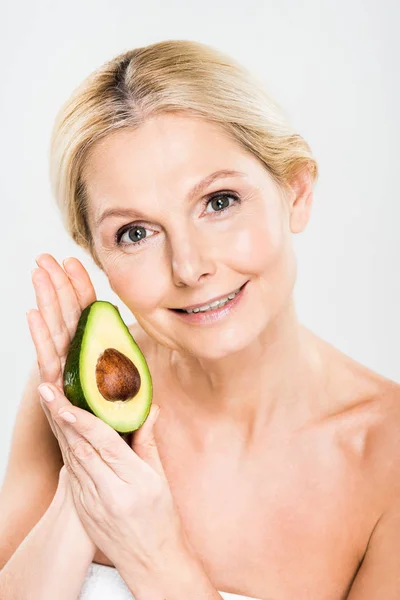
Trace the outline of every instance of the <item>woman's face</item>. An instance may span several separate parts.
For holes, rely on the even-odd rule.
[[[171,113],[152,118],[138,129],[117,131],[95,145],[86,163],[84,176],[89,196],[89,223],[93,236],[95,248],[111,287],[149,335],[167,347],[188,352],[200,358],[219,358],[242,349],[257,338],[291,299],[296,276],[296,264],[291,242],[290,211],[268,171],[254,155],[244,150],[215,124],[201,119]],[[189,322],[170,309],[186,307],[230,294],[248,281],[234,310],[223,317],[207,323]],[[200,183],[217,171],[238,171],[220,175],[207,184]],[[109,210],[119,210],[121,214],[105,215]]]

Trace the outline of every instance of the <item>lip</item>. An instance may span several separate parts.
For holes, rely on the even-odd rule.
[[[192,310],[196,308],[199,308],[207,304],[210,304],[216,301],[226,297],[231,294],[236,290],[240,288],[234,288],[236,289],[223,295],[218,296],[211,299],[207,301],[197,304],[184,307],[174,308],[169,310]],[[245,284],[242,284],[241,288],[243,288]]]
[[[246,294],[247,285],[249,281],[247,281],[242,287],[241,291],[230,301],[222,307],[204,312],[191,313],[181,312],[179,310],[169,309],[170,311],[180,319],[188,323],[205,325],[209,324],[210,325],[217,321],[220,321],[221,319],[237,310],[241,305]]]

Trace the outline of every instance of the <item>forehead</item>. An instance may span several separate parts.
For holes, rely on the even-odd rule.
[[[193,177],[193,184],[201,176],[218,169],[229,168],[243,170],[244,162],[252,163],[255,159],[217,124],[198,118],[173,114],[166,114],[151,118],[137,129],[126,128],[112,133],[105,138],[94,144],[87,157],[82,175],[90,193],[98,188],[126,182],[136,187],[147,186],[157,178],[164,178],[170,182],[179,183],[185,175]]]

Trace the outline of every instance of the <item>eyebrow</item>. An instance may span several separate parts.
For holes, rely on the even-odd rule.
[[[218,179],[232,177],[247,177],[246,173],[234,170],[225,169],[214,172],[195,184],[191,190],[190,190],[187,198],[189,201],[203,189]],[[141,213],[134,209],[124,208],[111,208],[105,210],[97,220],[94,226],[98,227],[106,218],[118,216],[128,216],[133,217],[137,216],[142,217]]]

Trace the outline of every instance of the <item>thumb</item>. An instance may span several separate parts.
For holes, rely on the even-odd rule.
[[[69,493],[71,493],[70,490],[69,476],[65,465],[63,465],[59,472],[58,485],[54,497],[53,502],[57,503],[58,501],[63,502]]]
[[[157,445],[154,434],[154,426],[158,418],[160,407],[156,404],[152,404],[150,412],[146,420],[141,427],[132,433],[132,448],[137,455],[154,469],[160,475],[165,478],[165,474],[159,455]]]
[[[65,464],[64,464],[60,470],[59,475],[58,484],[58,488],[64,492],[67,490],[68,486],[68,477],[67,470]]]

